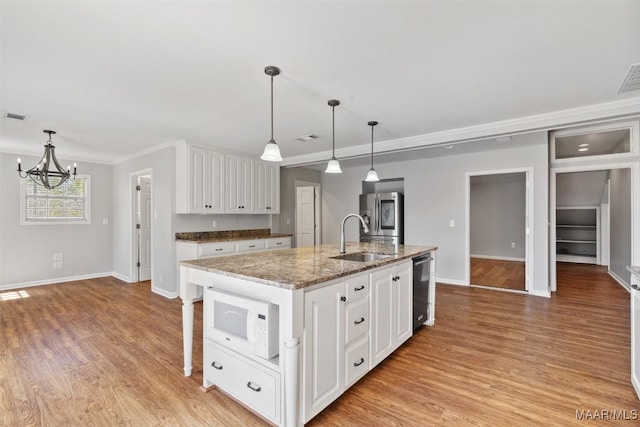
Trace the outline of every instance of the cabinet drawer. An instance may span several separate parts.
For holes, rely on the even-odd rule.
[[[205,339],[204,375],[206,384],[213,383],[245,405],[274,423],[279,424],[280,420],[280,378],[279,374],[224,348],[213,342]]]
[[[350,277],[346,283],[347,301],[352,302],[364,298],[368,296],[370,287],[369,282],[369,276],[367,273],[366,275],[362,275],[351,278]]]
[[[354,303],[350,303],[346,310],[345,319],[346,324],[345,327],[345,343],[349,343],[359,338],[368,334],[370,322],[369,321],[369,301],[367,297]]]
[[[369,341],[367,337],[365,339],[347,348],[345,355],[345,383],[347,389],[349,387],[369,371]]]
[[[246,241],[242,241],[238,242],[238,252],[242,252],[258,250],[265,249],[265,241],[263,240],[248,240]]]
[[[265,242],[267,242],[267,248],[269,249],[290,248],[291,246],[291,238],[289,237],[285,237],[283,238],[277,238],[269,239]]]
[[[226,254],[235,253],[235,243],[224,242],[226,243],[212,243],[202,244],[198,245],[198,258],[207,257]]]

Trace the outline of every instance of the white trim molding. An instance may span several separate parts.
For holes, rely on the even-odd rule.
[[[524,262],[527,260],[524,258],[510,257],[498,256],[488,255],[474,254],[470,254],[470,258],[487,259],[498,260],[511,261]]]
[[[469,285],[463,280],[452,279],[444,278],[436,278],[436,284],[438,285],[442,284],[449,285],[460,286],[469,287]]]
[[[629,293],[631,292],[631,288],[629,284],[627,284],[625,280],[618,276],[615,272],[610,269],[608,269],[608,274]]]
[[[90,279],[115,276],[114,272],[101,272],[103,273],[98,273],[63,277],[48,279],[24,282],[15,283],[11,284],[0,285],[0,291],[18,289],[22,288],[38,286],[55,284]]]
[[[154,293],[169,299],[174,299],[178,297],[179,296],[179,292],[178,291],[174,292],[169,292],[165,290],[155,287],[152,285],[150,290]]]

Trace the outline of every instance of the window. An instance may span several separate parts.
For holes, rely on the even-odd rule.
[[[85,175],[79,175],[74,179],[70,179],[59,187],[49,190],[29,179],[23,180],[21,224],[53,224],[57,223],[72,224],[90,224],[90,177]]]

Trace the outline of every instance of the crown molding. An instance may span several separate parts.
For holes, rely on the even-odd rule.
[[[640,96],[623,100],[563,110],[467,127],[391,140],[376,143],[375,153],[377,154],[449,144],[469,142],[502,136],[520,134],[546,130],[553,130],[577,125],[599,120],[612,120],[640,114]],[[331,158],[331,151],[319,152],[285,158],[280,165],[284,167],[307,165],[326,161]],[[360,145],[336,149],[336,155],[337,159],[361,157],[370,155],[370,144]]]

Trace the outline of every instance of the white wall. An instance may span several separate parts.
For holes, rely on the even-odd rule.
[[[0,288],[31,284],[47,283],[86,276],[108,275],[112,270],[112,166],[79,162],[78,173],[91,175],[91,224],[20,225],[20,192],[21,180],[15,171],[17,155],[0,153],[0,198],[1,202],[0,217]],[[54,270],[52,264],[53,253],[63,253],[63,268]],[[36,164],[41,158],[21,155],[22,163],[26,169]],[[62,165],[72,162],[67,159],[60,159]],[[108,224],[103,224],[103,218],[108,219]]]
[[[610,173],[610,263],[609,269],[617,276],[630,285],[631,283],[630,274],[626,269],[627,266],[632,265],[631,258],[631,169],[612,169]]]
[[[133,273],[131,269],[133,220],[133,200],[131,180],[131,174],[143,170],[151,169],[152,179],[152,206],[154,218],[152,225],[152,291],[168,297],[178,296],[177,267],[175,255],[175,232],[221,230],[263,228],[269,228],[269,215],[175,215],[175,147],[168,147],[121,163],[114,166],[113,179],[114,220],[113,229],[113,270],[122,280],[133,281]],[[212,227],[212,220],[217,220],[217,228]]]
[[[392,163],[376,163],[376,169],[381,178],[404,178],[405,192],[405,244],[434,245],[439,246],[437,272],[439,280],[452,283],[465,283],[465,247],[466,243],[465,216],[465,173],[529,167],[533,168],[534,201],[534,241],[532,294],[548,295],[548,147],[546,131],[513,137],[513,148],[469,154],[464,154]],[[339,240],[341,219],[348,213],[358,211],[358,197],[368,166],[343,169],[343,174],[337,175],[322,174],[323,198],[323,242],[336,244]],[[347,225],[346,236],[348,241],[358,241],[358,227],[355,220]],[[451,219],[455,221],[455,227],[448,227]]]
[[[525,260],[526,195],[526,175],[524,172],[514,174],[507,174],[510,180],[500,179],[501,175],[492,175],[496,180],[489,182],[484,181],[485,176],[472,176],[470,190],[470,252],[472,256],[485,256],[509,259]],[[515,249],[511,244],[515,242]],[[482,182],[476,182],[481,178]]]

